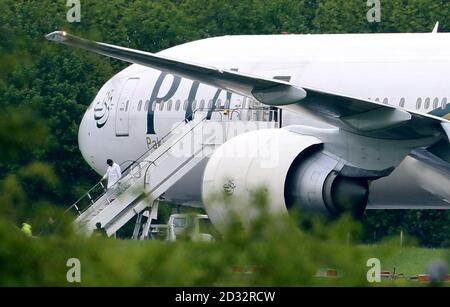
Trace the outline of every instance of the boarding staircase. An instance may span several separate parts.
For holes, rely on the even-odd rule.
[[[157,218],[158,202],[161,196],[197,165],[212,154],[216,148],[236,135],[254,130],[274,128],[279,128],[279,115],[277,110],[250,110],[252,115],[242,119],[240,115],[232,111],[226,116],[213,116],[199,112],[192,121],[179,123],[176,127],[156,144],[124,170],[122,177],[113,187],[107,190],[101,181],[93,187],[66,211],[76,211],[77,216],[75,223],[79,230],[89,234],[96,228],[98,221],[106,231],[108,236],[112,236],[123,226],[134,217],[137,216],[137,222],[133,237],[142,239],[147,237],[153,220]],[[240,122],[251,122],[251,124],[241,124]],[[142,222],[145,215],[146,223]]]

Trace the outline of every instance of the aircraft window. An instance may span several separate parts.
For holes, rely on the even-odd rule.
[[[213,104],[213,100],[209,100],[208,105],[207,109],[208,107],[208,109],[212,109]]]
[[[187,223],[186,224],[186,219],[184,218],[175,218],[173,221],[174,227],[179,228],[183,228],[185,227]]]
[[[388,104],[388,98],[384,98],[383,100],[383,104]]]
[[[376,102],[380,102],[380,99],[378,98],[375,99]]]
[[[178,111],[180,110],[181,105],[181,101],[179,100],[177,100],[175,106],[175,110]]]
[[[439,98],[436,97],[433,102],[433,109],[437,109],[439,104]]]
[[[144,111],[146,111],[147,113],[149,106],[149,100],[146,100],[144,107]]]
[[[165,101],[161,101],[160,104],[159,110],[162,111],[164,110]]]
[[[125,112],[129,111],[128,110],[130,101],[128,100],[127,100],[125,108]]]
[[[170,111],[171,111],[173,103],[172,100],[169,100],[168,104],[167,105],[167,110]]]
[[[245,109],[247,104],[247,97],[244,97],[242,105],[242,108]]]
[[[429,109],[431,101],[431,99],[430,98],[426,98],[424,106],[425,109]]]
[[[223,108],[221,99],[218,99],[216,103],[216,107],[217,105],[219,109],[222,109]]]
[[[142,105],[143,101],[141,99],[138,104],[138,106],[137,111],[141,111],[142,107]]]
[[[405,98],[401,98],[399,105],[400,107],[404,107],[405,105]]]
[[[188,102],[188,100],[186,100],[184,101],[183,110],[186,111],[187,110]]]
[[[421,109],[422,105],[422,98],[418,98],[417,100],[416,107],[417,110]]]
[[[446,109],[448,100],[446,99],[448,98],[443,98],[441,107],[442,109]]]
[[[195,112],[197,105],[197,100],[194,100],[192,106],[192,110],[194,110]]]
[[[152,105],[152,112],[156,112],[155,111],[157,107],[157,103],[155,101]]]
[[[200,105],[199,107],[202,111],[204,109],[205,105],[205,101],[203,98],[200,102]]]

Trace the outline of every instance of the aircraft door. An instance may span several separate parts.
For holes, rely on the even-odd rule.
[[[129,136],[129,112],[130,112],[134,94],[136,89],[139,82],[139,78],[129,78],[126,82],[122,90],[119,101],[117,106],[116,117],[116,136],[121,137]]]

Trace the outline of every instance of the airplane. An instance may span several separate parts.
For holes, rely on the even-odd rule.
[[[180,122],[189,122],[201,113],[210,120],[234,112],[246,118],[252,109],[277,110],[279,127],[240,134],[219,147],[209,159],[192,170],[164,194],[165,199],[182,205],[197,204],[204,206],[213,223],[219,223],[228,208],[212,206],[206,194],[213,191],[219,192],[226,187],[237,197],[244,197],[256,185],[264,185],[269,193],[271,210],[285,210],[301,204],[303,209],[335,216],[348,211],[360,216],[368,209],[450,209],[450,87],[448,81],[450,66],[450,33],[383,34],[251,35],[213,37],[191,42],[153,53],[86,40],[62,31],[56,31],[45,36],[49,40],[127,62],[131,64],[104,84],[83,117],[79,130],[79,147],[86,162],[100,175],[104,174],[108,157],[122,164],[135,159],[165,136]],[[260,146],[269,146],[279,159],[274,167],[262,167],[251,158],[227,156],[223,154],[250,143]],[[229,186],[223,184],[222,180],[228,180]]]

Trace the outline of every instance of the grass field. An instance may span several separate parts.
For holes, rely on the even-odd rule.
[[[382,270],[390,271],[393,272],[395,268],[396,275],[402,273],[408,276],[412,276],[427,273],[427,267],[430,263],[447,258],[449,254],[449,249],[432,249],[416,247],[410,247],[396,248],[386,255],[380,255],[376,249],[367,246],[363,248],[367,258],[377,258],[381,260]]]

